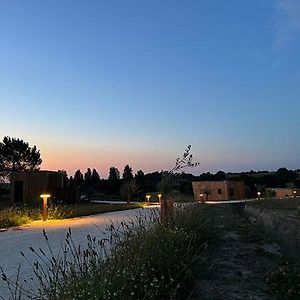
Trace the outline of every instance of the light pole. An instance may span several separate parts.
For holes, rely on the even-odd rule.
[[[42,217],[43,221],[46,221],[48,216],[47,202],[51,195],[49,194],[42,194],[39,196],[43,199],[42,208]]]

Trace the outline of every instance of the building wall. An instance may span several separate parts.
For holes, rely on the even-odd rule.
[[[195,200],[198,201],[206,200],[209,201],[215,201],[245,199],[245,192],[244,183],[239,181],[198,181],[196,182],[192,182]],[[210,192],[206,197],[205,191]],[[203,195],[201,198],[201,194]]]
[[[28,172],[16,172],[11,175],[11,186],[10,197],[12,203],[16,202],[15,195],[15,186],[17,182],[22,182],[23,186],[23,197],[22,201],[26,203],[38,203],[41,202],[40,195],[44,193],[49,193],[53,195],[56,194],[63,189],[64,185],[63,184],[63,174],[58,172],[48,171],[32,171]]]
[[[272,188],[271,191],[272,189],[275,193],[275,197],[277,198],[281,198],[297,196],[297,197],[300,196],[300,189],[283,188]],[[293,192],[296,191],[296,193]]]
[[[246,198],[245,193],[245,187],[244,182],[240,181],[227,181],[228,196],[229,194],[228,200],[239,200],[244,199]],[[234,192],[233,196],[230,196],[229,193],[230,188],[232,188]]]

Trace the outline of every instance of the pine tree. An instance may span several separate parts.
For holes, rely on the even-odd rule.
[[[129,181],[133,179],[133,171],[131,167],[127,164],[124,169],[123,174],[123,180],[125,181]]]

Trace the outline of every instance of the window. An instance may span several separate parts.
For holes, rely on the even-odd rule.
[[[229,190],[229,197],[233,197],[234,195],[234,190],[235,189],[231,188]]]
[[[220,189],[218,189],[218,194],[221,195],[222,194],[222,190]]]

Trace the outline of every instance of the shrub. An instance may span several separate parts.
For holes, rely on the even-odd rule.
[[[41,218],[39,210],[21,207],[12,207],[6,209],[0,210],[0,228],[5,228],[15,226],[17,226],[29,223],[33,220],[37,220],[37,219]]]

